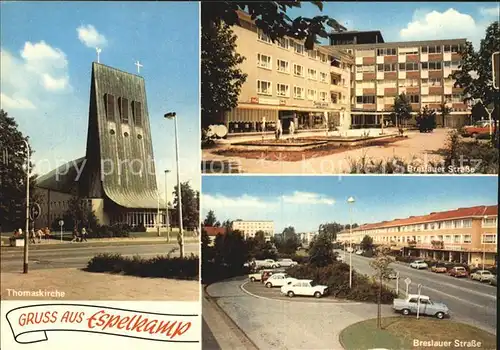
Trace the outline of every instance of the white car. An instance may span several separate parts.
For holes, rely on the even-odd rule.
[[[361,255],[365,252],[362,250],[358,250],[354,253],[357,255]]]
[[[272,259],[266,259],[264,260],[255,260],[254,263],[256,268],[262,268],[260,267],[269,268],[279,268],[280,266],[281,265]]]
[[[291,267],[299,264],[297,262],[292,260],[293,259],[279,259],[277,263],[278,263],[280,267]]]
[[[297,279],[291,277],[285,273],[277,273],[272,275],[266,280],[265,286],[268,288],[279,287],[280,287],[284,286],[297,280]]]
[[[420,260],[416,260],[409,264],[409,266],[412,268],[419,269],[426,269],[428,268],[428,264],[424,262],[426,261]]]
[[[354,251],[355,250],[351,247],[349,247],[345,250],[349,253],[350,253]]]
[[[344,262],[344,260],[343,256],[339,255],[337,255],[337,261],[340,262]]]
[[[471,274],[471,276],[470,276],[472,280],[477,280],[481,282],[487,281],[488,282],[492,280],[494,276],[490,271],[486,270],[479,270]]]
[[[316,284],[313,280],[297,280],[281,287],[281,293],[286,295],[290,297],[294,297],[295,295],[308,296],[313,296],[317,298],[320,298],[324,296],[328,293],[328,286],[320,285]]]

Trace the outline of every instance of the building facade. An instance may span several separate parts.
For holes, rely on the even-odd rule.
[[[266,241],[270,241],[273,236],[275,232],[274,227],[274,221],[251,221],[237,220],[232,222],[232,229],[237,230],[243,232],[245,239],[254,238],[256,233],[260,231],[264,232],[266,239]]]
[[[165,200],[159,199],[157,186],[145,85],[144,79],[140,76],[119,70],[93,61],[90,89],[89,116],[86,156],[64,164],[37,179],[36,187],[41,199],[41,215],[35,224],[38,227],[52,227],[57,226],[55,222],[61,219],[71,199],[76,197],[92,209],[101,225],[109,225],[117,223],[125,223],[131,226],[143,226],[152,230],[162,227],[166,229],[166,219]]]
[[[319,233],[317,232],[307,232],[305,233],[301,233],[299,234],[300,240],[303,244],[309,245],[313,240]]]
[[[224,123],[228,128],[230,134],[258,132],[273,132],[279,119],[286,134],[291,121],[295,122],[295,130],[325,130],[328,122],[330,127],[342,127],[349,128],[350,94],[350,73],[353,57],[344,51],[326,47],[317,46],[312,50],[306,50],[303,42],[286,37],[274,43],[258,29],[247,14],[239,12],[240,24],[231,27],[237,37],[236,44],[236,51],[246,58],[239,68],[248,76],[242,87],[237,107],[224,115]]]
[[[355,62],[352,71],[351,124],[356,127],[376,126],[382,123],[394,122],[391,117],[395,97],[403,93],[409,97],[413,112],[408,124],[415,124],[415,116],[426,106],[437,111],[437,126],[452,127],[460,127],[469,121],[470,109],[463,101],[463,89],[454,87],[454,81],[450,75],[460,67],[461,61],[460,49],[467,43],[465,39],[397,42],[384,42],[381,31],[369,31],[367,32],[347,32],[330,34],[330,47],[345,50],[354,56]],[[451,109],[450,115],[443,116],[439,113],[442,103]]]
[[[337,234],[337,241],[341,243],[359,245],[365,235],[372,237],[374,244],[389,245],[394,250],[400,251],[404,254],[445,261],[464,262],[470,265],[481,266],[484,260],[485,265],[495,265],[497,261],[498,211],[498,205],[493,206],[482,206],[463,208],[442,212],[437,212],[419,216],[413,216],[408,218],[363,225],[352,230],[352,235],[348,230]]]

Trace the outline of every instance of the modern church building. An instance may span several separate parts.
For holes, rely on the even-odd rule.
[[[76,196],[93,209],[100,224],[126,223],[133,226],[142,225],[151,229],[166,222],[165,211],[165,203],[158,194],[145,86],[145,82],[142,77],[94,62],[92,68],[87,144],[85,156],[65,164],[37,179],[37,190],[41,198],[40,203],[42,213],[36,223],[36,227],[52,226],[55,220],[60,219],[67,208],[69,200]],[[158,207],[161,211],[158,219]]]

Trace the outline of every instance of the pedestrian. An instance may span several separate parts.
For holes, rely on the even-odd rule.
[[[77,228],[74,228],[72,236],[71,244],[73,242],[78,242],[78,232]]]
[[[86,236],[87,238],[87,232],[85,228],[83,227],[81,231],[81,240],[79,241],[84,242],[82,241],[88,242]]]
[[[32,228],[29,233],[29,242],[35,244],[36,244],[35,236],[35,232],[34,228]]]
[[[40,229],[39,228],[36,232],[36,236],[38,239],[38,243],[41,243],[42,242],[43,234],[42,230]]]

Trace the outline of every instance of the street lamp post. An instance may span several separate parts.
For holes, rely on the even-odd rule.
[[[156,221],[157,227],[157,234],[159,238],[161,236],[160,229],[160,199],[159,188],[157,191],[157,217]]]
[[[352,207],[351,205],[349,206],[350,218],[350,224],[349,243],[349,249],[350,247],[349,254],[349,287],[352,288],[352,209],[351,211]],[[349,204],[354,204],[355,201],[353,197],[349,197],[347,201]]]
[[[167,181],[167,176],[170,171],[171,170],[165,170],[165,199],[166,217],[166,222],[167,238],[167,242],[171,241],[170,240],[170,228],[169,219],[168,204],[168,200]]]
[[[175,139],[176,147],[176,154],[177,176],[177,186],[178,204],[179,226],[179,237],[180,253],[180,257],[183,258],[184,256],[184,242],[183,231],[182,208],[181,186],[180,181],[180,174],[179,151],[179,146],[177,130],[177,118],[175,112],[169,112],[164,115],[165,118],[170,119],[174,119]]]
[[[27,174],[26,185],[26,211],[25,216],[26,214],[25,229],[24,248],[23,269],[23,273],[26,274],[28,273],[28,262],[29,248],[28,250],[29,242],[29,214],[30,204],[29,197],[30,193],[29,189],[30,181],[30,152],[29,143],[25,140],[22,141],[25,143],[27,155],[26,174]]]

